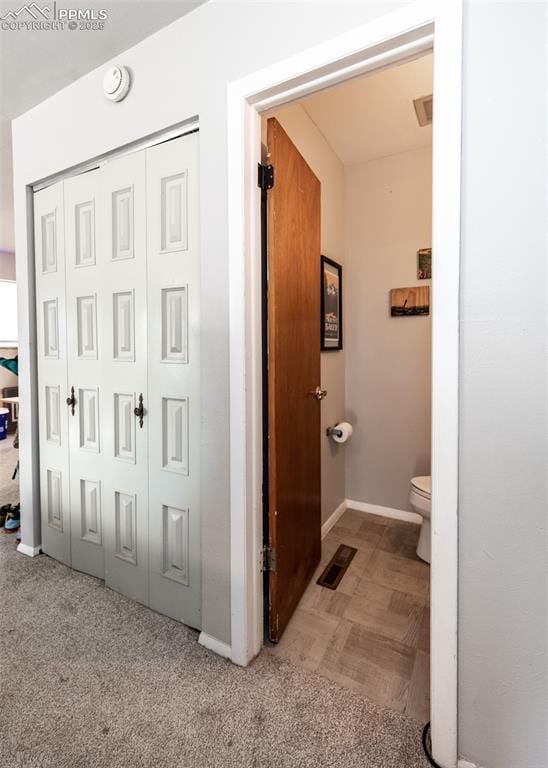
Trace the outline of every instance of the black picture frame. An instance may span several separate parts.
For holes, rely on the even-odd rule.
[[[321,279],[320,283],[321,299],[320,327],[321,331],[321,351],[338,351],[343,349],[343,286],[342,265],[325,256],[321,255]]]

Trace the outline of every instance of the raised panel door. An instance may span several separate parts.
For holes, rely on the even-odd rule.
[[[146,183],[145,152],[141,151],[109,162],[102,169],[100,210],[103,223],[97,239],[102,255],[102,285],[98,298],[100,334],[105,346],[101,357],[103,408],[104,417],[102,435],[106,465],[103,484],[103,505],[105,525],[105,578],[107,585],[142,603],[148,604],[148,451],[149,401],[147,390],[147,352]],[[142,422],[134,413],[142,397],[144,412]]]
[[[41,501],[42,515],[41,520],[42,550],[67,565],[71,565],[71,527],[70,512],[68,420],[65,402],[68,393],[66,336],[64,205],[63,181],[35,193],[34,199],[35,254],[38,388]]]
[[[148,277],[148,323],[149,345],[148,378],[149,413],[149,522],[150,606],[156,610],[197,628],[201,626],[200,597],[200,292],[199,193],[199,135],[195,133],[147,149]]]
[[[62,404],[68,419],[70,444],[70,499],[72,568],[104,579],[104,485],[103,478],[105,470],[103,428],[106,406],[102,378],[101,362],[106,352],[98,317],[99,298],[104,286],[101,272],[104,255],[98,241],[98,234],[102,227],[100,204],[100,181],[102,171],[98,169],[64,181],[65,223],[65,260],[66,282],[68,382],[70,389],[74,388],[75,407]]]

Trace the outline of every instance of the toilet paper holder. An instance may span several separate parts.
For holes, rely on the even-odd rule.
[[[326,432],[328,437],[330,437],[335,443],[340,444],[346,443],[351,436],[352,436],[353,430],[351,423],[343,421],[335,424],[327,428]]]

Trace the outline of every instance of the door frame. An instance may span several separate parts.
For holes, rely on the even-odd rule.
[[[244,667],[260,652],[263,643],[262,514],[262,387],[260,190],[257,185],[257,166],[261,161],[261,114],[354,77],[410,59],[434,48],[433,217],[433,249],[437,256],[433,283],[432,376],[432,489],[431,644],[431,729],[434,758],[447,768],[457,766],[457,654],[458,524],[459,287],[460,253],[462,51],[462,0],[420,0],[228,85],[227,89],[229,262],[230,427],[230,520],[231,660]]]

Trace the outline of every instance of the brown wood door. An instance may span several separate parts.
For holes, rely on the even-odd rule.
[[[268,286],[267,290],[268,356],[268,498],[269,546],[276,552],[276,567],[269,574],[269,636],[272,641],[279,640],[320,560],[321,554],[321,518],[320,403],[314,393],[320,385],[320,183],[276,119],[272,118],[268,120],[267,138],[269,161],[274,167],[274,187],[268,192],[267,221]]]

